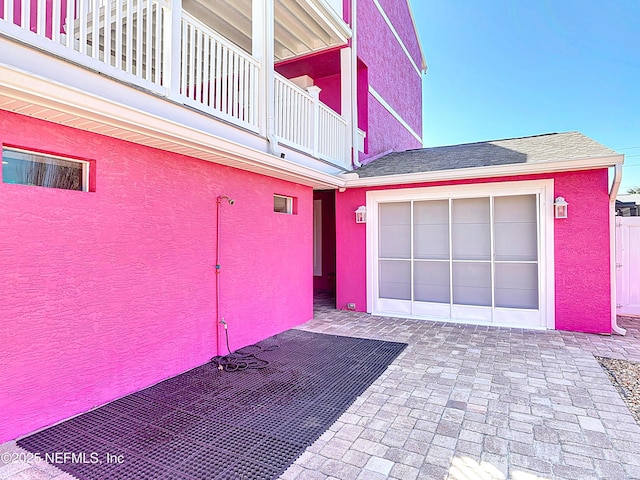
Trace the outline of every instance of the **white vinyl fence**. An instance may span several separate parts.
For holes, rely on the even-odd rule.
[[[617,272],[616,285],[616,297],[617,313],[623,315],[640,315],[640,217],[616,217],[616,268]]]

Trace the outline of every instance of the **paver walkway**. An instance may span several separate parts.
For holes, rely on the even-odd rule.
[[[360,313],[337,311],[325,305],[319,305],[313,320],[299,327],[310,331],[405,342],[410,345],[377,381],[283,474],[282,479],[448,479],[461,480],[484,479],[640,479],[640,429],[593,355],[640,361],[640,319],[620,319],[620,325],[628,329],[628,336],[604,336],[551,331],[535,331],[375,317]],[[67,475],[48,465],[3,465],[0,461],[0,479],[70,479]],[[0,451],[17,451],[14,441],[0,446]]]

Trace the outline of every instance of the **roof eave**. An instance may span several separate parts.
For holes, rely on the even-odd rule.
[[[587,170],[611,167],[624,162],[624,155],[620,154],[549,162],[540,162],[528,164],[516,164],[493,166],[464,168],[435,171],[368,177],[346,180],[346,187],[351,188],[437,182],[445,181],[466,180],[481,178],[501,177]]]

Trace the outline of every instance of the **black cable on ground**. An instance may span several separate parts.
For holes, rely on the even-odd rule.
[[[218,369],[230,372],[240,371],[250,369],[262,369],[269,365],[268,361],[257,357],[256,355],[263,352],[268,352],[279,348],[278,344],[270,347],[264,348],[258,345],[250,345],[239,349],[233,352],[230,351],[227,326],[225,321],[224,325],[227,349],[230,354],[223,356],[217,356],[210,359]]]

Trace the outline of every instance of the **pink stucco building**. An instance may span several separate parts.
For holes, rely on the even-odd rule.
[[[448,147],[422,149],[421,84],[426,66],[408,2],[385,0],[218,0],[214,12],[208,3],[195,0],[146,0],[127,10],[125,0],[90,1],[72,9],[74,3],[16,0],[0,3],[0,142],[2,149],[0,229],[2,360],[0,364],[0,442],[13,439],[110,401],[208,361],[213,356],[225,353],[221,320],[227,321],[232,350],[303,323],[313,316],[313,289],[334,291],[338,308],[353,308],[375,314],[518,327],[610,333],[615,330],[611,276],[611,202],[606,169],[618,170],[623,157],[576,132]],[[555,219],[554,205],[558,196],[569,202],[569,218]],[[366,222],[356,224],[354,210],[366,207]]]

